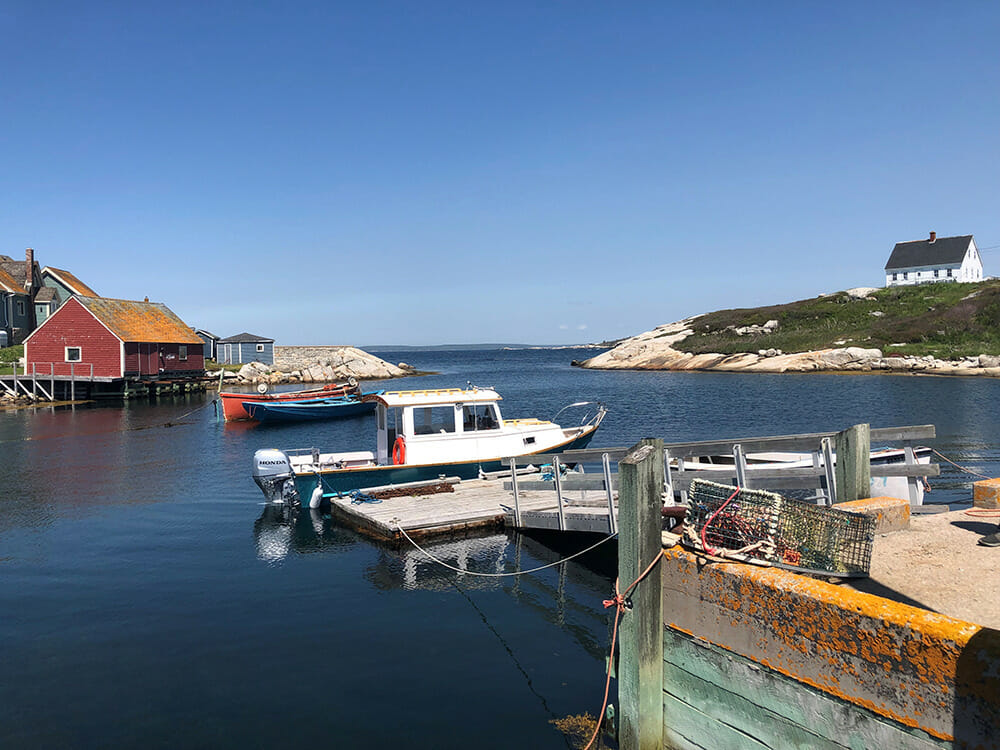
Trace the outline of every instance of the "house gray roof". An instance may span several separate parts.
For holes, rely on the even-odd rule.
[[[212,333],[203,329],[195,329],[195,333],[200,336],[203,335],[213,340],[218,341],[219,337]]]
[[[57,301],[56,290],[50,287],[42,287],[35,296],[34,301],[37,302],[48,302]]]
[[[885,267],[886,271],[905,268],[951,264],[961,265],[973,236],[966,235],[953,237],[937,238],[933,243],[928,239],[916,241],[897,243],[894,248]]]
[[[222,339],[220,339],[218,343],[273,343],[274,339],[258,336],[244,332],[233,336]]]

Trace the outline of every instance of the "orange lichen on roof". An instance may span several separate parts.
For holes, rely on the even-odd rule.
[[[162,303],[132,301],[104,298],[75,296],[75,298],[116,335],[125,342],[154,342],[202,345],[202,340],[174,313]]]
[[[48,270],[58,276],[60,280],[68,286],[73,293],[89,297],[99,297],[100,295],[82,282],[73,274],[65,270],[59,269],[52,267],[48,267]]]
[[[11,275],[2,269],[0,269],[0,288],[10,292],[24,293],[23,289]]]

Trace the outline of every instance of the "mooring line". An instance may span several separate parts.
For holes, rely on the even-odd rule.
[[[931,447],[931,451],[939,457],[964,472],[986,479],[992,479],[992,477],[968,469],[958,464],[945,456],[937,450]]]
[[[527,570],[504,573],[484,573],[462,569],[451,565],[433,556],[414,541],[401,526],[396,526],[397,530],[405,537],[410,544],[432,561],[444,567],[459,573],[476,576],[495,578],[514,577],[534,573],[563,564],[594,549],[617,536],[617,532],[606,537],[591,546],[572,555],[549,564]]]

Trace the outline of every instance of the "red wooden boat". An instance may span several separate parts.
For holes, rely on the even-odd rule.
[[[360,396],[360,390],[356,379],[352,377],[345,383],[333,383],[317,388],[295,391],[268,393],[266,384],[258,385],[258,392],[241,393],[237,392],[220,392],[219,395],[222,402],[225,421],[248,420],[252,418],[243,406],[243,402],[272,402],[295,401],[304,399],[356,395]]]

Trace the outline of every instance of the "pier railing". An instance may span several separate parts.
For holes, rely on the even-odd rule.
[[[691,482],[698,477],[749,488],[783,491],[796,490],[812,491],[815,502],[828,505],[869,496],[871,477],[906,477],[911,506],[923,502],[919,484],[926,477],[939,475],[940,467],[932,463],[918,463],[914,443],[935,438],[936,432],[933,424],[872,429],[865,423],[843,431],[663,444],[664,495],[667,503],[685,502]],[[513,492],[515,524],[519,527],[532,526],[521,507],[520,493],[527,491],[554,491],[556,498],[556,528],[570,531],[573,525],[567,521],[567,491],[600,491],[607,506],[607,532],[617,533],[615,496],[619,485],[618,464],[631,449],[619,447],[504,458],[511,474],[504,486]],[[902,444],[901,462],[871,464],[871,445]],[[528,466],[547,467],[547,480],[519,475],[518,470]],[[599,473],[582,474],[564,469],[584,464],[599,469]]]

